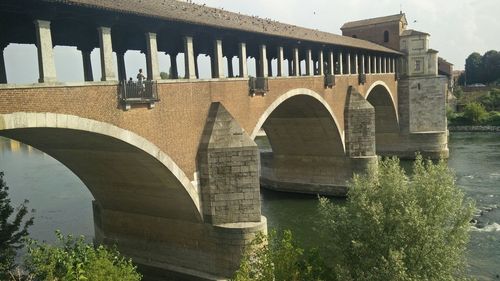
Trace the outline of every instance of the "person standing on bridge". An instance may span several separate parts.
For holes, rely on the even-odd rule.
[[[139,69],[139,73],[137,74],[138,86],[139,90],[139,94],[142,96],[144,92],[145,88],[145,86],[143,82],[146,78],[144,74],[143,73],[142,69],[143,68]]]

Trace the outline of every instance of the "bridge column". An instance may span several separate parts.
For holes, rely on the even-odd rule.
[[[382,73],[382,60],[381,56],[378,56],[377,59],[377,73]]]
[[[359,74],[359,55],[357,54],[355,54],[354,61],[355,69],[355,73],[353,74]]]
[[[395,60],[396,62],[395,58],[392,58],[392,73],[396,73],[396,63]]]
[[[324,61],[323,52],[321,49],[318,53],[318,75],[324,76]]]
[[[387,59],[385,56],[383,59],[383,71],[384,73],[388,73],[388,69],[387,65],[388,67],[387,63]]]
[[[4,49],[6,48],[7,44],[3,45],[0,45],[0,84],[6,84],[7,82],[6,70],[4,56]]]
[[[224,59],[223,57],[222,40],[215,40],[214,43],[214,55],[213,57],[214,71],[212,74],[212,78],[224,78],[224,67],[223,63]]]
[[[365,55],[363,55],[365,54],[361,55],[361,63],[360,67],[361,65],[360,73],[362,74],[366,74],[365,67]]]
[[[338,63],[339,61],[339,74],[342,75],[344,74],[343,69],[343,53],[341,52],[339,52]]]
[[[193,38],[189,36],[185,36],[183,40],[184,40],[184,48],[185,70],[185,78],[188,79],[196,79],[195,61],[194,52],[193,42]]]
[[[173,52],[169,54],[170,60],[170,72],[169,74],[171,79],[177,79],[179,78],[178,74],[177,57],[178,53],[174,52]]]
[[[117,60],[118,76],[118,80],[121,81],[127,80],[127,76],[126,72],[124,56],[125,55],[125,51],[123,50],[117,50],[116,53]],[[149,71],[148,69],[148,73],[150,73]]]
[[[157,37],[156,33],[151,33],[149,32],[145,34],[146,38],[147,47],[146,58],[147,72],[148,76],[147,79],[150,80],[157,80],[161,79],[159,68],[158,55],[157,41]]]
[[[334,53],[331,50],[328,54],[328,74],[332,74],[333,76],[335,69]]]
[[[272,63],[272,58],[268,58],[268,64],[267,62],[268,70],[268,77],[272,77],[273,76]]]
[[[368,55],[367,60],[367,72],[368,74],[372,74],[372,68],[371,61],[371,57],[372,56]]]
[[[300,76],[300,65],[299,50],[298,48],[294,48],[293,51],[293,75],[296,76]]]
[[[348,75],[352,74],[351,58],[350,53],[347,53],[346,59],[347,65],[347,73]]]
[[[314,70],[313,72],[314,67],[313,66],[312,55],[312,51],[309,49],[307,49],[306,52],[306,74],[307,76],[311,76],[314,75]]]
[[[246,47],[246,43],[239,43],[239,76],[243,78],[247,78],[248,76],[247,57]]]
[[[37,45],[38,54],[39,76],[39,83],[57,82],[55,63],[54,60],[52,40],[50,25],[50,21],[38,20],[34,21],[36,27]]]
[[[94,48],[88,47],[90,48],[79,48],[77,49],[81,51],[82,57],[83,67],[84,77],[84,81],[93,81],[93,75],[91,59],[91,53],[93,49]]]
[[[101,73],[101,81],[109,81],[116,80],[116,77],[113,62],[113,51],[111,33],[111,27],[98,27],[99,38],[100,48]]]
[[[268,63],[267,56],[266,45],[263,44],[259,46],[259,73],[261,77],[268,77]]]
[[[278,47],[277,50],[277,77],[281,77],[284,76],[284,51],[283,47]]]
[[[228,72],[228,76],[229,78],[233,78],[234,77],[233,62],[232,64],[233,60],[233,57],[235,57],[231,55],[226,57],[227,58]]]

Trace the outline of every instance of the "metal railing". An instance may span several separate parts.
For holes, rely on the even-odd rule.
[[[253,96],[258,93],[265,95],[269,90],[269,86],[268,79],[267,77],[251,77],[250,76],[249,81],[250,94]]]
[[[120,98],[123,103],[125,103],[126,107],[130,107],[130,104],[148,104],[153,105],[157,101],[159,101],[158,96],[157,85],[157,81],[143,81],[139,82],[133,81],[121,81],[120,84]]]

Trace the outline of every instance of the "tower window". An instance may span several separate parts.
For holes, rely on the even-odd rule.
[[[384,31],[384,41],[385,43],[389,42],[389,33],[386,29],[386,31]]]

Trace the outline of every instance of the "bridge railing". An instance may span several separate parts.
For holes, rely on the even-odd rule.
[[[152,108],[155,102],[159,101],[158,96],[158,86],[157,81],[143,81],[139,82],[131,81],[121,81],[120,84],[120,99],[125,106],[125,109],[130,109],[131,104],[149,104]]]

